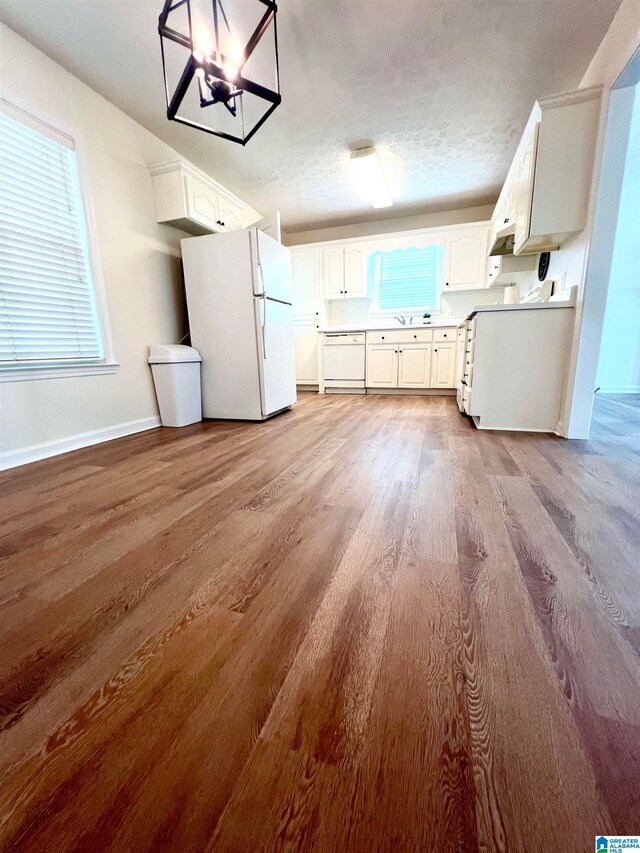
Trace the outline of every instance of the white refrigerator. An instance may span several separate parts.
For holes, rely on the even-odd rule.
[[[292,406],[296,400],[295,361],[290,251],[257,228],[185,239],[181,241],[187,303],[192,344],[202,355],[202,397],[204,418],[263,420]]]

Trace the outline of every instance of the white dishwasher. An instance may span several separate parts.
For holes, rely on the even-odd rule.
[[[365,333],[324,333],[323,348],[323,376],[326,393],[348,393],[365,394]]]

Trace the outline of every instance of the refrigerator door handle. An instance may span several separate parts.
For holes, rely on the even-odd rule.
[[[260,277],[262,284],[262,290],[261,294],[263,297],[266,295],[265,284],[264,275],[261,263],[262,262],[258,261],[258,269]]]
[[[266,328],[266,297],[264,293],[258,297],[260,300],[260,309],[261,327],[262,335],[263,355],[263,359],[267,359],[266,348],[266,336],[265,332]]]

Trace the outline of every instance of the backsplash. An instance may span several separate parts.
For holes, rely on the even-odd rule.
[[[503,304],[504,288],[494,288],[485,290],[465,291],[456,293],[450,292],[442,296],[441,303],[441,310],[432,312],[433,317],[441,320],[450,317],[454,319],[463,319],[476,305]],[[339,325],[351,323],[365,323],[371,320],[369,314],[371,303],[369,299],[345,299],[328,301],[326,321],[331,325]],[[413,323],[422,324],[422,312],[414,315]],[[413,315],[398,310],[398,314],[403,314],[408,320]]]

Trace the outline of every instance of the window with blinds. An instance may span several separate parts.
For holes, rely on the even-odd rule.
[[[44,133],[0,113],[0,369],[8,370],[94,363],[103,361],[104,353],[88,250],[87,231],[73,141],[54,132]]]
[[[386,252],[380,252],[375,254],[375,310],[380,312],[412,309],[417,310],[439,308],[442,276],[443,248],[437,245],[431,245],[422,248],[414,247]]]

